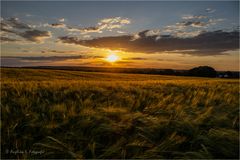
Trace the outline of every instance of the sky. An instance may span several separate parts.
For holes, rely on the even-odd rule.
[[[72,66],[138,68],[154,68],[189,69],[194,67],[206,65],[222,71],[239,71],[239,1],[169,1],[115,2],[107,1],[103,2],[65,1],[43,1],[39,2],[29,1],[1,1],[1,66]]]

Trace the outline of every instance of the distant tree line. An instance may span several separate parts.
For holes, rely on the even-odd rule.
[[[160,70],[162,69],[150,69],[132,70],[133,71],[129,70],[128,69],[128,73],[134,73],[151,74],[169,75],[183,76],[187,76],[202,77],[208,77],[215,78],[213,77],[226,78],[239,78],[239,72],[229,72],[231,71],[223,72],[218,72],[213,68],[209,66],[198,66],[200,67],[196,67],[189,70],[180,70],[166,69]]]
[[[213,77],[224,78],[239,78],[239,72],[235,72],[227,71],[226,72],[222,71],[217,71],[213,68],[209,66],[201,66],[193,68],[189,70],[182,70],[164,69],[144,68],[116,68],[96,67],[88,67],[70,66],[40,66],[36,67],[22,67],[25,68],[34,68],[38,69],[40,68],[45,69],[49,69],[68,70],[78,71],[95,72],[103,72],[120,73],[124,73],[143,74],[149,74],[166,75],[185,76],[205,77],[210,77],[215,78]]]

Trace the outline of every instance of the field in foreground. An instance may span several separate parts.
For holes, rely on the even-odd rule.
[[[223,159],[230,158],[239,158],[239,84],[238,80],[215,79],[150,75],[102,73],[96,73],[73,71],[22,69],[11,69],[3,68],[1,74],[1,158],[8,158],[104,158],[155,158],[192,158],[203,159],[219,158]]]

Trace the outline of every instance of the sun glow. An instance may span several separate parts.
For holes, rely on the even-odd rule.
[[[108,55],[106,58],[107,61],[110,62],[115,62],[119,60],[120,59],[118,55],[117,57],[117,55],[112,53],[113,54]]]

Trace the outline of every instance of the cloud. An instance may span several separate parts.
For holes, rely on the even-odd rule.
[[[15,42],[19,41],[19,40],[7,37],[1,37],[1,43]]]
[[[161,30],[162,33],[167,33],[175,36],[179,36],[182,38],[190,37],[198,35],[198,33],[200,33],[199,29],[206,29],[211,26],[215,25],[220,22],[223,21],[224,21],[224,19],[218,18],[210,18],[206,15],[201,14],[199,15],[184,15],[182,16],[182,20],[172,25],[169,25],[165,27],[162,29]],[[184,37],[181,37],[182,36]]]
[[[6,23],[4,19],[1,19],[1,24],[0,22],[1,29],[1,33],[5,32],[8,33],[15,33],[15,31],[11,30],[14,28],[12,26],[7,23]]]
[[[237,31],[226,32],[221,30],[215,31],[202,32],[198,35],[194,37],[184,38],[175,37],[170,35],[163,35],[156,41],[156,35],[152,36],[146,36],[147,30],[138,33],[139,38],[133,41],[134,35],[127,35],[111,37],[102,37],[89,40],[82,40],[75,37],[69,37],[67,36],[63,37],[59,37],[59,40],[63,43],[80,45],[88,47],[99,48],[104,48],[114,50],[119,50],[131,52],[152,53],[171,52],[179,50],[179,53],[185,54],[198,55],[215,55],[224,54],[226,51],[239,49],[239,32]],[[183,52],[187,50],[189,52]]]
[[[3,25],[1,25],[1,34],[5,33],[9,33],[16,34],[17,32],[6,27],[3,27]]]
[[[124,34],[126,32],[122,31],[117,31],[117,33]]]
[[[197,20],[193,19],[189,19],[186,21],[184,21],[176,23],[175,29],[176,28],[178,28],[183,29],[187,27],[195,27],[199,28],[204,27],[208,27],[208,26],[217,24],[217,22],[220,22],[224,20],[225,19],[208,19],[204,21]],[[174,26],[173,27],[174,29]]]
[[[41,27],[45,27],[58,28],[66,28],[67,29],[68,28],[67,25],[62,22],[59,22],[55,23],[50,23],[52,24],[46,23],[38,25],[32,25],[31,24],[32,28]]]
[[[215,25],[220,22],[223,21],[224,21],[224,19],[218,18],[213,19],[206,16],[200,15],[186,15],[182,17],[183,21],[178,22],[173,25],[169,25],[160,30],[162,34],[168,34],[176,37],[183,38],[188,38],[196,36],[208,29],[209,26]],[[160,37],[157,37],[157,39],[160,39]],[[156,34],[157,36],[157,33]]]
[[[76,55],[72,56],[44,56],[32,57],[8,56],[1,56],[1,61],[0,65],[3,66],[10,66],[14,67],[19,66],[48,66],[55,65],[54,61],[55,62],[57,63],[61,62],[65,63],[68,60],[74,60],[87,59],[88,57],[87,56],[79,55]],[[93,58],[94,57],[89,57],[89,58]]]
[[[213,25],[218,24],[216,23],[226,20],[224,19],[219,18],[217,19],[209,19],[208,23],[210,24],[208,25]]]
[[[83,34],[92,33],[101,33],[103,32],[99,29],[101,28],[95,27],[90,27],[80,28],[67,26],[68,31],[75,32],[79,32]]]
[[[19,22],[21,21],[17,18],[9,18],[11,19],[7,19],[6,22],[7,23],[14,28],[19,29],[31,29],[31,27],[29,25],[22,22]]]
[[[67,26],[63,23],[54,23],[49,25],[53,28],[65,28]]]
[[[21,32],[10,30],[3,28],[2,31],[14,34],[23,38],[29,41],[37,43],[41,43],[46,39],[51,37],[51,32],[47,31],[33,30],[29,30],[22,32]],[[8,38],[8,41],[15,42],[22,41],[17,39],[13,40],[10,40],[10,38]],[[5,37],[3,41],[6,41],[7,40],[6,37]]]
[[[122,60],[148,60],[148,58],[137,57],[134,57],[130,58],[125,58]]]
[[[89,39],[87,38],[91,38],[91,36],[89,35],[85,35],[82,37]]]
[[[87,52],[84,51],[80,51],[68,50],[59,50],[49,49],[45,49],[47,50],[42,50],[41,53],[59,53],[74,54],[86,54],[90,52],[85,53]]]
[[[51,36],[51,32],[47,31],[43,31],[34,29],[32,29],[31,25],[26,24],[22,22],[17,18],[10,18],[8,19],[1,19],[1,34],[4,33],[6,34],[7,33],[16,35],[21,37],[29,41],[39,43],[43,42],[44,39],[52,37]],[[8,41],[14,42],[21,41],[19,40],[7,39],[9,40]],[[8,40],[5,38],[2,39],[6,41]]]
[[[104,29],[111,29],[109,30],[116,28],[120,28],[124,25],[126,24],[130,24],[132,22],[127,18],[116,17],[112,18],[107,18],[100,20],[99,24],[98,22],[99,28]]]
[[[53,50],[49,50],[46,52],[59,53],[65,53],[74,52],[72,51],[65,51]]]
[[[207,18],[207,16],[201,15],[185,15],[181,17],[183,18],[182,19],[186,20],[199,19],[203,19]]]
[[[22,33],[18,33],[18,35],[26,39],[26,40],[34,42],[39,43],[43,42],[44,39],[52,37],[51,36],[51,32],[47,31],[33,30],[28,30],[30,31],[26,31]]]
[[[111,31],[113,29],[118,29],[123,27],[124,25],[129,24],[132,22],[127,18],[118,17],[114,17],[112,18],[106,18],[99,21],[96,26],[86,27],[79,27],[67,26],[68,30],[68,31],[77,32],[81,32],[82,34],[93,33],[102,33],[103,30],[106,30]]]
[[[97,24],[94,26],[81,27],[77,26],[72,26],[64,23],[65,21],[65,19],[64,18],[58,19],[58,22],[49,24],[49,23],[42,24],[38,25],[26,25],[30,28],[43,27],[60,28],[63,28],[70,32],[80,32],[81,34],[94,33],[102,33],[104,30],[111,31],[114,29],[119,29],[123,27],[124,25],[129,24],[132,22],[127,18],[118,17],[114,17],[112,18],[106,18],[99,20]],[[14,21],[13,17],[12,19],[11,17],[11,21]],[[15,18],[16,21],[19,20]]]
[[[12,56],[2,56],[1,58],[13,59],[17,59],[25,61],[61,61],[73,59],[85,59],[87,58],[81,55],[76,55],[78,56],[46,56],[32,57],[28,57]]]
[[[174,36],[176,37],[186,38],[195,37],[201,34],[202,33],[203,33],[205,32],[201,30],[198,30],[194,31],[187,31],[189,32],[183,31],[179,31],[172,35],[176,35]]]
[[[26,17],[31,17],[35,15],[29,14],[25,14]]]
[[[34,57],[18,56],[2,56],[1,59],[3,63],[2,67],[3,65],[7,66],[7,65],[15,62],[19,62],[20,64],[24,62],[32,62],[30,63],[39,62],[54,62],[70,60],[83,59],[101,58],[103,57],[99,56],[94,56],[78,55],[74,55],[72,56],[38,56]],[[5,62],[7,63],[4,63]]]
[[[65,20],[64,18],[61,18],[57,21],[62,22],[66,21]]]
[[[101,66],[104,64],[100,64],[100,62],[105,63],[107,66],[107,62],[104,61],[99,59],[98,60],[99,56],[91,56],[79,55],[76,55],[72,56],[60,56],[38,57],[32,57],[8,56],[1,56],[1,61],[0,66],[17,67],[22,66],[47,66],[72,65],[76,66],[77,65],[97,65]],[[81,59],[89,59],[89,61],[81,61]],[[93,59],[95,60],[90,60]]]
[[[126,18],[116,17],[112,18],[108,18],[102,19],[99,23],[99,25],[106,24],[118,24],[116,23],[121,24],[129,24],[130,22],[130,20]]]
[[[105,30],[112,31],[112,29],[117,29],[121,28],[125,25],[130,23],[130,20],[127,18],[118,17],[114,17],[112,18],[105,18],[100,20],[96,25],[97,26],[84,27],[80,27],[70,26],[64,23],[66,19],[62,18],[58,19],[58,22],[50,24],[48,23],[37,25],[30,24],[32,25],[30,25],[22,22],[17,18],[1,19],[1,34],[5,33],[14,34],[19,36],[29,41],[35,42],[38,43],[43,42],[44,39],[52,37],[51,36],[51,32],[49,31],[41,31],[34,28],[43,27],[60,28],[64,28],[68,31],[73,32],[80,32],[81,34],[96,33],[101,33]],[[90,35],[87,35],[83,37],[86,39],[90,39]]]
[[[134,41],[142,37],[138,34],[140,33],[136,33],[135,35],[134,33],[132,37],[131,35],[131,40],[129,41]]]
[[[83,59],[83,56],[81,55],[77,55],[79,56],[50,56],[46,57],[48,56],[34,57],[18,57],[18,58],[23,60],[38,61],[62,61],[72,59]]]
[[[184,22],[180,22],[179,24],[183,26],[187,26],[186,27],[188,26],[195,27],[203,27],[207,25],[208,24],[203,22],[197,21],[186,21]]]
[[[217,10],[211,8],[207,8],[206,11],[208,13],[213,13]]]
[[[160,35],[161,34],[160,29],[156,29],[158,30],[149,30],[144,34],[147,36],[153,36]]]

